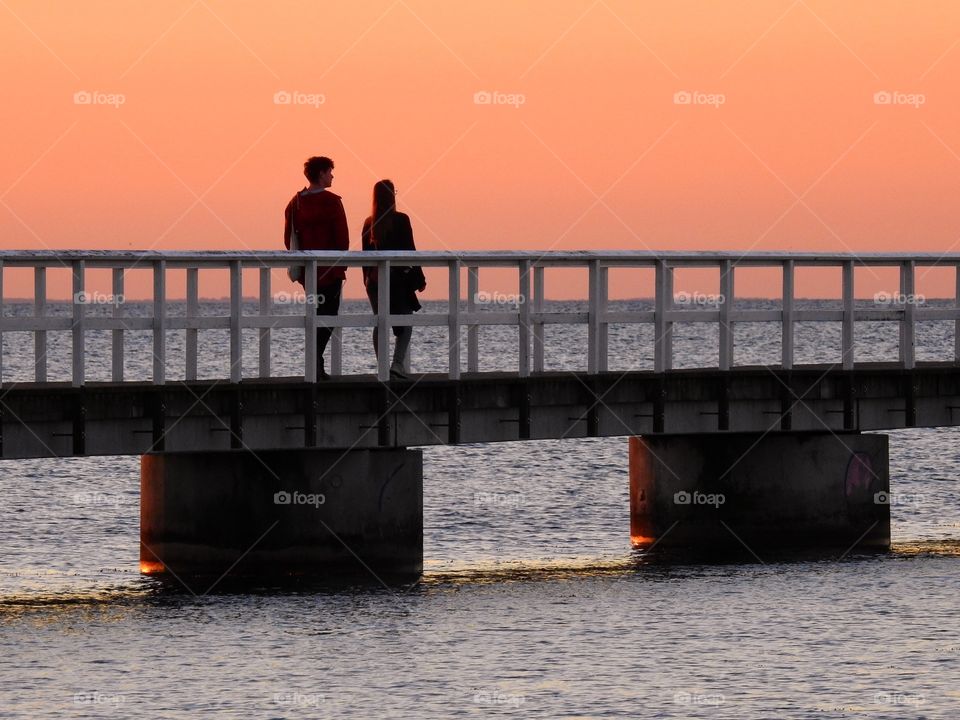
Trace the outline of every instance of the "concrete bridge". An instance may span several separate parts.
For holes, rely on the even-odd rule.
[[[145,572],[204,573],[329,573],[361,567],[381,575],[417,575],[422,567],[422,460],[415,446],[539,439],[630,436],[632,540],[637,546],[744,544],[884,547],[889,544],[889,486],[886,437],[861,431],[954,425],[960,422],[960,255],[589,252],[408,253],[164,252],[28,252],[0,251],[0,268],[27,268],[34,274],[33,316],[0,314],[0,333],[32,333],[34,382],[4,382],[0,396],[0,458],[135,454],[142,455],[142,563]],[[274,313],[272,276],[295,260],[306,266],[306,297],[316,296],[316,265],[376,265],[385,279],[391,264],[446,268],[448,302],[443,313],[318,316],[308,301],[299,315]],[[389,326],[445,326],[448,334],[448,371],[389,382]],[[108,314],[90,312],[88,270],[110,270],[110,295],[121,298],[131,270],[152,273],[152,317],[128,317],[123,303],[113,303]],[[607,367],[610,324],[652,324],[654,370],[614,373]],[[782,327],[781,362],[776,366],[736,367],[733,327],[738,322],[774,322]],[[716,367],[673,370],[673,327],[682,322],[717,323]],[[586,325],[585,372],[544,372],[544,331],[551,324]],[[841,354],[833,365],[794,365],[794,336],[797,322],[840,322]],[[838,267],[843,281],[837,309],[798,309],[794,289],[798,267]],[[737,308],[734,280],[738,269],[775,267],[782,275],[782,297],[779,309]],[[342,376],[342,327],[379,327],[377,376]],[[573,268],[586,274],[589,297],[585,313],[547,311],[546,269]],[[655,296],[651,310],[627,312],[609,308],[608,285],[610,270],[652,274]],[[484,324],[517,327],[516,373],[484,372],[477,333]],[[901,301],[873,308],[855,304],[854,270],[858,266],[896,268]],[[899,333],[898,356],[885,362],[856,363],[855,328],[861,322],[895,323]],[[914,302],[917,268],[938,266],[957,272],[957,297],[950,306],[927,307]],[[270,365],[273,328],[303,328],[303,376],[273,378]],[[229,331],[230,377],[198,380],[198,333],[212,328]],[[711,308],[676,303],[673,275],[690,267],[717,272],[720,290]],[[957,330],[950,357],[919,364],[914,355],[917,322],[950,320]],[[478,307],[480,273],[490,268],[513,269],[521,303],[494,311]],[[200,315],[199,272],[227,269],[230,280],[229,315]],[[152,379],[125,380],[125,332],[152,332]],[[70,382],[47,381],[47,332],[70,332],[72,367]],[[87,333],[111,331],[111,381],[87,380]],[[47,270],[69,268],[73,301],[68,318],[48,315]],[[317,327],[333,327],[331,382],[315,383]],[[185,332],[184,380],[165,377],[167,331]],[[171,272],[186,273],[186,314],[170,316],[166,289]],[[243,377],[243,329],[258,333],[258,377]],[[243,273],[259,275],[258,313],[243,314]],[[380,308],[388,307],[389,282],[380,284]],[[461,369],[461,329],[466,332],[467,364]]]

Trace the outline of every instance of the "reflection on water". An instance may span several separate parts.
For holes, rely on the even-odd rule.
[[[166,576],[140,577],[125,583],[97,589],[48,592],[42,582],[30,587],[29,577],[50,578],[58,573],[14,573],[23,581],[21,593],[0,595],[0,622],[16,617],[19,610],[64,609],[82,606],[114,606],[143,604],[181,597],[197,599],[222,595],[325,595],[376,592],[407,593],[453,585],[484,585],[522,582],[539,583],[563,580],[615,579],[625,576],[645,577],[645,570],[654,575],[662,568],[717,568],[755,564],[764,565],[786,572],[795,564],[850,562],[861,563],[877,559],[893,560],[923,557],[960,558],[960,539],[897,543],[890,550],[846,553],[823,549],[780,551],[773,563],[759,561],[748,553],[707,554],[674,549],[667,551],[634,551],[619,559],[573,558],[537,561],[481,559],[460,567],[434,562],[439,569],[425,568],[422,578],[414,582],[394,580],[374,575],[346,580],[328,580],[298,577],[264,580],[222,578],[214,582]]]
[[[948,539],[895,543],[891,551],[894,557],[932,556],[955,557],[960,557],[960,538],[952,538]]]

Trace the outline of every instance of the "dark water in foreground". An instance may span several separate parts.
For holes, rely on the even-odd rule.
[[[629,549],[626,439],[574,440],[425,449],[425,578],[414,587],[324,587],[237,588],[224,584],[169,585],[138,575],[138,457],[0,462],[0,717],[292,718],[397,717],[959,718],[960,709],[960,429],[891,432],[894,550],[887,554],[778,559],[761,546],[724,561],[656,560]],[[441,365],[443,342],[418,329],[417,366]],[[775,348],[780,336],[754,327],[741,359]],[[952,333],[931,326],[927,353],[952,351]],[[559,338],[553,360],[574,363],[576,338]],[[864,342],[864,352],[890,356],[889,338],[877,336]],[[707,330],[691,336],[690,347],[712,347]],[[506,359],[513,357],[508,337],[493,337]],[[834,360],[829,341],[808,350]],[[360,366],[369,361],[359,352],[344,361]],[[60,366],[52,338],[51,375]],[[625,364],[647,354],[617,353]],[[684,356],[709,365],[713,356]]]

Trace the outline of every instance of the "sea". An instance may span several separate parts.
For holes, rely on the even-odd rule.
[[[581,439],[426,447],[424,451],[424,575],[418,583],[390,586],[373,577],[336,585],[314,582],[267,584],[157,579],[139,574],[139,457],[118,456],[0,461],[0,718],[650,718],[960,718],[960,428],[890,430],[892,549],[885,553],[864,553],[855,548],[783,557],[759,546],[734,557],[686,558],[633,550],[629,541],[627,438]],[[653,369],[653,327],[616,324],[609,329],[610,372]],[[735,325],[736,364],[777,364],[780,358],[780,326],[774,322]],[[712,323],[675,325],[675,367],[717,366],[717,327]],[[585,370],[586,328],[556,324],[544,332],[547,370]],[[799,323],[796,334],[796,363],[832,363],[840,360],[840,325],[831,323]],[[480,328],[480,372],[517,367],[517,329],[502,325]],[[896,323],[857,323],[856,360],[896,360],[898,336]],[[33,336],[19,331],[3,335],[3,386],[33,379]],[[413,373],[445,371],[447,358],[446,328],[415,328],[412,349]],[[303,375],[303,331],[276,328],[272,333],[272,374]],[[918,359],[953,360],[954,322],[923,322],[917,328]],[[227,377],[230,340],[225,330],[200,331],[200,377]],[[125,331],[125,379],[149,381],[152,364],[150,332]],[[349,375],[374,372],[369,328],[343,332],[343,371]],[[90,331],[87,340],[87,379],[110,379],[110,332]],[[70,333],[48,333],[48,379],[70,379]],[[184,378],[184,332],[167,332],[167,378]],[[257,330],[244,332],[243,377],[257,376]],[[211,299],[200,306],[204,315],[229,315],[229,304]],[[585,303],[556,301],[547,310],[584,313]],[[130,316],[150,315],[151,304],[129,301],[123,311]],[[611,309],[650,309],[649,300],[611,302]],[[5,314],[29,316],[33,306],[7,302]],[[342,313],[369,313],[365,302],[347,300]],[[47,314],[70,316],[68,304],[50,302]],[[737,299],[747,307],[775,308],[775,301]],[[290,300],[276,312],[302,314],[305,306]],[[498,311],[510,310],[519,298],[504,295]],[[113,313],[107,303],[88,307],[88,314]],[[426,302],[425,312],[443,312],[445,304]],[[170,315],[184,314],[183,303],[170,303]],[[800,307],[836,307],[812,299]]]

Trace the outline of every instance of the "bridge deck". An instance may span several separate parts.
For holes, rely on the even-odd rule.
[[[316,447],[344,448],[382,446],[392,447],[522,440],[692,433],[808,431],[853,431],[960,425],[960,366],[952,362],[919,364],[910,370],[897,363],[864,363],[847,370],[835,365],[799,366],[789,370],[777,367],[736,367],[730,370],[704,369],[617,373],[546,372],[523,377],[515,373],[465,373],[456,381],[443,374],[414,375],[411,381],[383,383],[371,375],[343,377],[320,383],[305,383],[302,378],[264,378],[232,383],[221,380],[157,383],[87,383],[79,388],[68,383],[7,383],[0,392],[0,458],[141,454],[153,450],[171,451]]]

